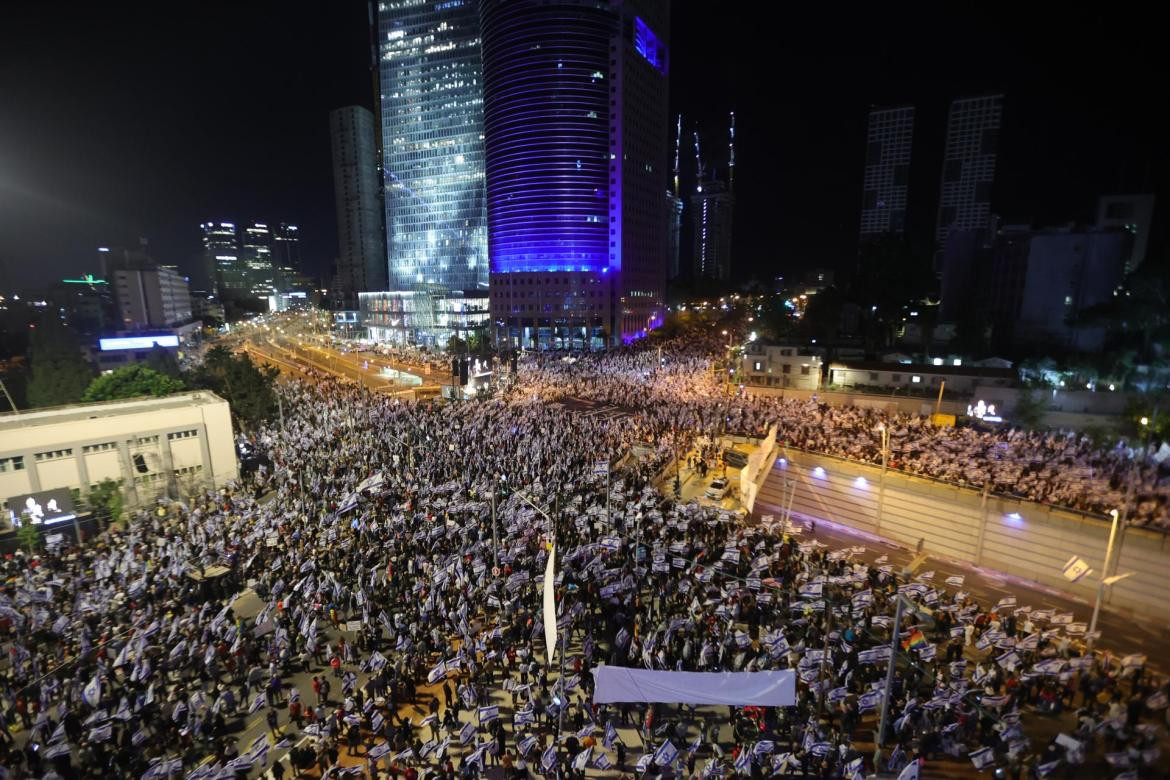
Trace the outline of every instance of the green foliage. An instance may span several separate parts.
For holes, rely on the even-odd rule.
[[[177,357],[175,353],[156,344],[145,362],[146,366],[161,374],[178,379],[182,376]]]
[[[184,382],[141,364],[132,364],[95,378],[86,390],[82,398],[83,401],[105,401],[146,396],[161,397],[187,389]]]
[[[225,347],[217,346],[208,351],[201,367],[192,373],[191,382],[196,387],[211,390],[227,400],[238,425],[242,427],[253,428],[278,414],[274,383],[279,370],[269,367],[257,367],[248,356],[235,354]]]
[[[29,522],[22,521],[22,525],[17,530],[17,537],[21,545],[24,546],[29,553],[33,553],[39,545],[40,535],[37,526]]]
[[[816,339],[819,344],[830,343],[836,338],[840,329],[843,308],[846,302],[841,292],[835,287],[829,287],[810,297],[797,327],[798,334],[807,339]]]
[[[858,271],[849,288],[848,299],[857,304],[861,309],[867,344],[874,348],[889,346],[893,343],[895,329],[902,321],[904,306],[919,303],[929,294],[934,283],[934,276],[928,259],[916,252],[904,237],[890,235],[878,237],[861,246]]]
[[[95,373],[84,357],[76,337],[65,325],[55,318],[47,318],[33,330],[29,343],[29,375],[26,391],[27,401],[31,407],[45,407],[79,402]]]
[[[122,488],[122,481],[107,478],[92,488],[86,499],[88,505],[95,515],[104,518],[110,523],[116,523],[122,519],[124,510],[124,494]]]
[[[1011,414],[1013,421],[1024,427],[1034,429],[1041,427],[1045,415],[1046,407],[1041,395],[1037,394],[1031,389],[1025,389],[1020,391],[1015,408]]]

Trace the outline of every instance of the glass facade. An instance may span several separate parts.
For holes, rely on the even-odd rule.
[[[387,0],[378,4],[378,40],[382,136],[386,191],[387,254],[391,289],[401,290],[435,289],[473,291],[487,289],[488,278],[485,197],[482,78],[478,3],[473,0]]]
[[[439,347],[444,347],[451,337],[457,335],[466,340],[474,331],[486,334],[489,323],[488,298],[449,293],[417,291],[359,293],[360,321],[373,341]]]

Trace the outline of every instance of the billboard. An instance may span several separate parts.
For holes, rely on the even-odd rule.
[[[179,337],[174,334],[166,334],[99,338],[99,343],[101,351],[109,351],[139,349],[151,349],[156,345],[163,347],[172,347],[177,348],[179,344]]]
[[[76,515],[72,496],[68,488],[59,488],[30,494],[22,494],[8,499],[7,522],[12,527],[17,527],[28,521],[36,525],[48,526],[74,519]]]

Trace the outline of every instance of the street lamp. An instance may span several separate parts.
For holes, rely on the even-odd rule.
[[[1124,578],[1131,576],[1132,572],[1120,575],[1108,576],[1109,569],[1112,557],[1116,535],[1120,522],[1120,516],[1117,509],[1112,509],[1110,513],[1112,519],[1110,532],[1107,545],[1107,549],[1087,637],[1087,644],[1092,647],[1101,606],[1104,596],[1106,587],[1114,584]],[[1129,497],[1127,495],[1125,508],[1127,509]]]

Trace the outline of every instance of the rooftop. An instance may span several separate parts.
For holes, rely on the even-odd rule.
[[[227,402],[210,391],[201,390],[176,394],[164,397],[144,397],[114,401],[74,404],[15,413],[11,412],[0,414],[0,432],[4,431],[107,417],[115,417],[128,414],[220,404]]]

